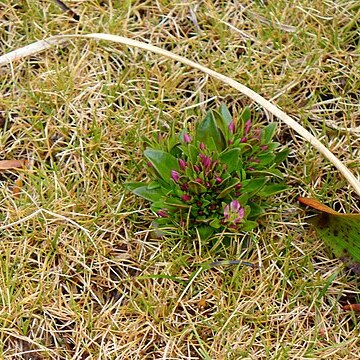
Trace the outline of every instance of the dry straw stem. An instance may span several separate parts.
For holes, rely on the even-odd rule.
[[[0,57],[0,65],[8,64],[15,60],[43,51],[54,45],[60,44],[70,38],[82,38],[111,41],[146,50],[169,58],[199,70],[217,79],[241,92],[260,105],[285,123],[299,134],[329,160],[343,175],[360,197],[360,184],[356,177],[351,172],[341,161],[307,130],[296,121],[276,106],[255,92],[244,85],[228,77],[184,57],[150,44],[124,37],[115,35],[100,33],[94,33],[83,35],[70,35],[56,36],[33,43],[27,46],[4,55]]]

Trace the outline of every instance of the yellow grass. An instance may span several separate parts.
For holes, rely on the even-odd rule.
[[[339,211],[358,212],[359,198],[341,175],[313,149],[284,125],[279,128],[277,140],[293,149],[283,169],[291,191],[273,199],[269,213],[255,233],[235,235],[229,247],[207,248],[194,239],[157,239],[151,231],[152,214],[147,203],[124,191],[124,182],[144,179],[141,136],[157,131],[166,131],[174,124],[179,131],[186,122],[195,122],[210,108],[225,102],[236,116],[247,104],[267,121],[273,117],[233,89],[199,71],[139,50],[112,43],[73,40],[71,44],[50,49],[45,52],[0,68],[0,89],[1,160],[26,159],[30,161],[26,169],[1,172],[0,357],[20,359],[355,359],[360,356],[357,315],[342,310],[342,304],[359,301],[358,279],[333,258],[305,223],[306,215],[296,202],[297,195],[314,196]],[[331,150],[358,178],[359,164],[359,10],[358,1],[245,1],[240,4],[218,1],[187,2],[161,1],[66,1],[81,18],[78,22],[53,2],[9,1],[0,5],[1,54],[53,35],[101,32],[124,36],[147,42],[191,59],[243,83],[296,119]],[[239,266],[224,266],[198,271],[200,264],[218,260],[240,258],[262,265],[258,270]],[[19,175],[22,180],[20,193],[14,197],[13,187]],[[241,246],[244,241],[250,242],[248,249]]]

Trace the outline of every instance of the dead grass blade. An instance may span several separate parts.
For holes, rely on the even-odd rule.
[[[276,106],[251,89],[240,83],[226,76],[186,58],[155,46],[125,37],[115,35],[100,33],[93,33],[85,35],[70,35],[56,36],[36,42],[27,46],[4,55],[0,57],[0,65],[9,64],[11,62],[42,51],[49,48],[54,45],[60,44],[69,39],[82,38],[111,41],[139,48],[161,55],[199,70],[215,78],[232,87],[248,97],[271,113],[275,116],[280,119],[299,134],[315,148],[336,167],[354,189],[360,197],[360,182],[344,164],[329,150],[314,136],[296,121]]]

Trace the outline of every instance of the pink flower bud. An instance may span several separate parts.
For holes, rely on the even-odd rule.
[[[200,170],[199,166],[195,165],[193,167],[196,172],[200,172]]]
[[[202,141],[199,145],[199,147],[201,150],[205,150],[206,146]]]
[[[174,170],[171,170],[171,178],[177,183],[179,180],[180,176],[178,172]]]
[[[182,170],[185,170],[186,166],[186,162],[182,159],[178,159],[178,161],[179,165]]]
[[[230,209],[235,212],[239,211],[240,207],[240,204],[238,200],[234,200],[232,201],[231,201],[230,205]]]
[[[153,164],[149,161],[148,163],[147,161],[147,166],[151,168],[153,167]]]
[[[157,215],[161,217],[165,217],[164,218],[168,217],[168,214],[166,213],[166,209],[162,210],[161,210],[157,212]]]
[[[191,196],[187,194],[185,194],[181,196],[181,199],[184,201],[190,201],[191,200]]]
[[[246,143],[247,141],[247,137],[243,137],[240,141],[242,143]]]
[[[201,162],[205,169],[209,169],[211,167],[212,163],[211,159],[209,157],[202,154],[199,154],[199,156],[201,160]]]
[[[249,119],[247,122],[246,120],[244,133],[245,135],[249,134],[251,127],[251,122]]]
[[[221,183],[222,182],[222,178],[220,177],[216,177],[215,180],[217,183]]]
[[[196,178],[195,181],[196,182],[200,184],[203,184],[203,180],[200,178]]]
[[[267,150],[268,149],[268,145],[262,145],[259,147],[263,150]]]
[[[229,205],[228,203],[224,208],[224,219],[226,222],[230,222],[230,227],[234,227],[234,224],[240,223],[244,217],[245,215],[245,209],[241,207],[241,206],[238,200],[232,200]]]
[[[233,135],[235,132],[235,125],[234,121],[231,121],[229,125],[228,126],[229,130]]]
[[[189,134],[185,133],[184,132],[183,139],[185,143],[190,143],[192,140],[191,136]]]

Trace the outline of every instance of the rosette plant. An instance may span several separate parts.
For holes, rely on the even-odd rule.
[[[194,131],[184,131],[180,134],[154,135],[153,139],[143,138],[147,147],[144,153],[147,163],[148,182],[128,183],[127,188],[137,195],[151,202],[151,209],[157,216],[155,223],[156,228],[171,228],[173,232],[180,234],[186,233],[191,236],[197,235],[205,239],[216,233],[250,231],[258,225],[257,220],[264,212],[267,197],[285,190],[282,173],[275,167],[287,157],[288,150],[278,151],[280,144],[272,141],[277,125],[272,123],[264,127],[253,123],[249,109],[244,109],[238,120],[234,121],[225,105],[221,105],[218,111],[209,111],[204,119],[198,123]]]

